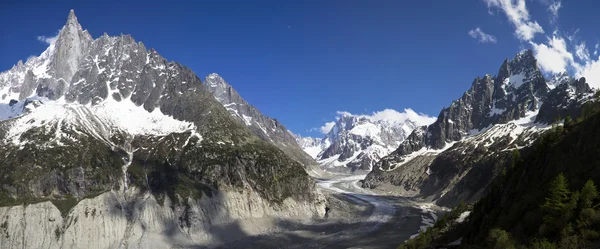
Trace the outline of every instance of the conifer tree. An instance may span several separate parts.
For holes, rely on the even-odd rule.
[[[579,201],[581,210],[582,209],[587,208],[591,208],[593,205],[594,200],[598,197],[598,192],[596,187],[593,181],[590,178],[583,187],[580,194],[580,199]]]
[[[546,214],[545,219],[553,219],[561,216],[561,214],[565,209],[569,201],[570,193],[568,189],[568,184],[566,179],[561,172],[550,184],[548,197],[545,198],[545,202],[542,206],[542,208]]]

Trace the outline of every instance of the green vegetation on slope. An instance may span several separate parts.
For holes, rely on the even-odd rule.
[[[418,237],[423,243],[411,247],[411,242],[404,244],[402,248],[433,248],[444,247],[452,241],[462,238],[461,248],[586,248],[598,244],[600,237],[600,201],[596,186],[600,181],[600,114],[600,102],[589,102],[584,105],[582,116],[576,119],[566,118],[562,126],[557,125],[537,140],[533,146],[513,155],[513,165],[494,180],[485,196],[474,205],[473,211],[464,226],[457,226],[446,231],[436,234],[434,229],[424,238]]]

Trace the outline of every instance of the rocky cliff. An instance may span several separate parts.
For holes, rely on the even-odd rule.
[[[561,115],[576,115],[581,112],[582,105],[593,97],[593,92],[583,78],[576,80],[564,74],[557,75],[548,80],[544,78],[531,51],[517,54],[512,60],[505,60],[496,76],[487,75],[475,79],[471,87],[463,96],[441,111],[437,119],[433,124],[415,129],[405,141],[394,151],[377,163],[373,170],[365,179],[364,186],[372,188],[380,187],[408,195],[426,197],[445,205],[453,205],[462,200],[473,201],[479,198],[491,180],[510,164],[511,152],[528,146]]]

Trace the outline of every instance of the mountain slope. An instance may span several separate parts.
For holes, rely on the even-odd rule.
[[[509,231],[519,244],[530,244],[535,237],[547,239],[565,249],[568,241],[584,244],[586,240],[597,240],[597,236],[592,235],[597,228],[597,219],[587,216],[591,210],[583,210],[585,203],[577,203],[577,208],[570,212],[565,210],[561,212],[561,218],[557,219],[550,214],[543,206],[551,193],[553,180],[560,174],[565,175],[567,192],[572,190],[575,197],[575,191],[581,189],[589,179],[596,183],[600,182],[600,176],[597,165],[599,160],[598,153],[600,146],[597,128],[600,123],[599,106],[596,98],[595,103],[587,106],[589,110],[586,115],[580,117],[579,122],[566,122],[564,127],[560,126],[556,127],[545,136],[541,138],[529,149],[523,152],[515,167],[507,171],[505,176],[498,179],[489,192],[475,207],[469,219],[468,227],[465,231],[465,243],[472,244],[481,244],[481,238],[487,237],[491,228],[499,228]],[[552,223],[559,223],[572,228],[566,228],[564,232],[554,233]],[[597,209],[598,198],[591,197],[589,208]],[[571,220],[572,224],[562,223],[562,218]],[[582,190],[580,200],[587,197],[586,193]]]
[[[375,163],[383,157],[393,151],[416,127],[429,124],[434,121],[434,119],[407,109],[401,113],[387,108],[386,110],[369,115],[355,115],[345,112],[338,112],[340,116],[335,123],[329,132],[321,139],[306,137],[304,138],[297,136],[296,140],[307,153],[316,158],[320,165],[328,168],[342,166],[353,171],[358,170],[370,171]]]
[[[422,236],[430,239],[417,239],[411,243],[420,246],[408,248],[435,248],[444,247],[454,241],[460,241],[461,248],[593,248],[598,246],[598,199],[596,186],[600,179],[598,168],[600,141],[597,130],[600,120],[600,106],[598,99],[600,95],[596,94],[594,101],[590,101],[585,104],[583,114],[574,121],[565,120],[564,125],[556,125],[536,141],[532,146],[514,154],[512,160],[512,166],[493,182],[487,194],[476,203],[464,223],[452,225],[448,228],[439,230],[434,229]]]
[[[324,215],[324,199],[301,165],[270,144],[261,140],[233,119],[228,112],[213,96],[191,70],[175,62],[169,62],[128,35],[113,37],[106,35],[94,39],[80,26],[72,10],[56,42],[41,54],[0,74],[0,160],[0,213],[5,234],[0,241],[0,248],[102,248],[192,247],[202,243],[218,242],[223,238],[216,232],[238,220],[268,217],[310,217]]]
[[[378,187],[413,196],[421,196],[437,200],[439,204],[452,205],[462,201],[475,201],[480,197],[490,181],[510,163],[510,154],[512,150],[529,146],[537,137],[549,127],[549,123],[562,114],[576,114],[581,111],[582,104],[590,99],[593,93],[583,78],[578,81],[563,74],[547,81],[541,74],[531,51],[517,54],[513,60],[505,60],[496,77],[487,75],[483,78],[476,78],[471,87],[460,99],[453,101],[449,107],[443,109],[435,122],[429,126],[416,129],[394,152],[382,159],[365,179],[364,186],[372,188]]]
[[[275,145],[289,156],[301,163],[306,167],[314,166],[317,163],[299,147],[295,140],[294,135],[290,132],[280,123],[275,119],[265,116],[256,108],[243,99],[232,86],[227,83],[222,77],[215,73],[206,77],[204,84],[208,91],[212,93],[219,102],[230,112],[233,117],[241,123],[247,126],[252,132],[265,141],[273,143]]]

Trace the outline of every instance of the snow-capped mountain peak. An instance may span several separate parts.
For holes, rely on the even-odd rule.
[[[130,36],[110,37],[106,34],[94,40],[88,32],[84,30],[71,9],[65,24],[56,37],[47,39],[48,48],[38,56],[31,57],[24,63],[20,61],[8,71],[0,73],[0,121],[4,121],[6,133],[3,141],[22,146],[31,140],[28,134],[35,130],[41,130],[54,138],[45,141],[48,146],[60,145],[66,141],[73,141],[73,135],[68,132],[84,133],[114,146],[111,140],[115,134],[158,136],[188,131],[194,133],[197,128],[192,122],[178,120],[173,117],[173,113],[165,114],[157,107],[159,101],[167,105],[171,96],[169,89],[182,87],[166,87],[166,61],[154,51],[147,52],[141,43],[136,43]],[[173,79],[172,84],[186,83]],[[172,72],[171,77],[178,76]],[[142,71],[145,78],[141,79]]]
[[[60,31],[57,37],[48,39],[49,45],[47,49],[39,56],[30,57],[24,64],[20,61],[13,68],[6,72],[0,73],[0,88],[5,88],[0,91],[1,98],[5,100],[8,96],[12,99],[22,100],[33,95],[47,96],[52,99],[56,99],[63,95],[68,89],[72,78],[78,70],[79,65],[82,61],[85,53],[93,41],[91,36],[79,23],[72,9],[67,20],[67,21]]]
[[[419,114],[410,109],[400,112],[391,109],[387,109],[382,111],[373,113],[372,115],[357,115],[346,112],[338,112],[339,117],[326,135],[322,139],[310,138],[297,138],[298,143],[308,154],[316,158],[320,164],[327,167],[336,166],[345,166],[353,170],[370,170],[375,162],[392,151],[417,127],[430,124],[435,119],[425,115]]]

